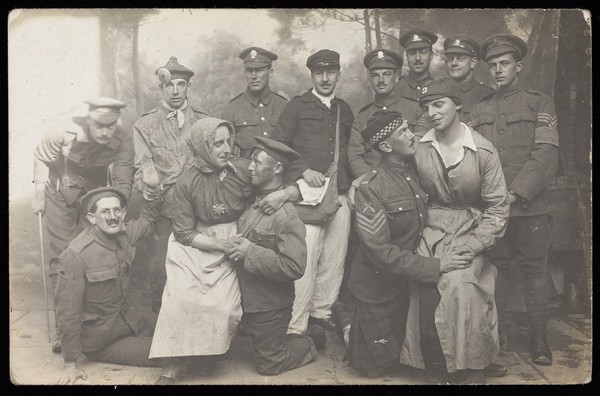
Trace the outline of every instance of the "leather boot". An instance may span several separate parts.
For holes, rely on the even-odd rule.
[[[531,336],[531,340],[530,349],[531,359],[534,364],[548,366],[552,365],[553,360],[552,356],[552,352],[547,343],[545,335],[535,333]]]

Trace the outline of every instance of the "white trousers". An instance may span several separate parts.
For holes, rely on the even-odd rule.
[[[321,225],[312,225],[306,224],[307,266],[303,277],[295,281],[295,299],[293,305],[292,318],[288,327],[288,333],[303,334],[307,331],[309,315],[318,318],[328,318],[331,314],[331,306],[337,299],[344,272],[344,265],[347,249],[350,229],[351,213],[347,200],[347,194],[341,194],[337,196],[342,205],[330,221]]]

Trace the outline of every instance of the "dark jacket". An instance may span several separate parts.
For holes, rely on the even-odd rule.
[[[400,112],[407,123],[411,131],[419,136],[423,136],[431,127],[418,106],[415,108],[415,101],[399,95],[396,88],[392,95],[384,98],[375,98],[374,102],[360,109],[360,110],[354,121],[351,132],[348,150],[348,156],[352,179],[354,179],[378,167],[381,162],[381,154],[372,148],[370,144],[364,141],[361,134],[366,127],[368,121],[378,112],[393,111]]]
[[[259,312],[275,310],[291,306],[295,297],[294,281],[302,277],[305,271],[307,258],[305,238],[305,226],[298,216],[293,205],[287,202],[272,215],[264,215],[261,210],[250,204],[238,221],[238,233],[251,229],[247,237],[252,243],[242,264],[237,267],[237,271],[242,298],[242,305],[244,312]]]
[[[347,191],[351,182],[349,174],[348,157],[348,144],[351,128],[354,118],[351,108],[345,101],[336,97],[332,100],[331,109],[328,109],[310,90],[305,93],[292,99],[283,110],[272,136],[275,140],[281,141],[301,154],[302,158],[294,162],[286,172],[286,182],[294,181],[302,177],[303,172],[308,168],[325,174],[334,159],[336,121],[337,109],[340,108],[340,144],[338,168],[338,191],[342,193]]]
[[[135,320],[128,320],[124,306],[129,283],[130,269],[135,253],[135,244],[152,232],[160,210],[160,201],[156,200],[144,206],[138,219],[127,221],[126,231],[118,235],[116,239],[110,239],[90,225],[71,241],[68,247],[59,257],[59,274],[55,297],[57,323],[62,331],[62,348],[65,361],[74,361],[84,352],[91,352],[101,349],[112,341],[111,333],[120,314],[131,327],[132,334],[136,334]]]
[[[520,197],[520,201],[511,206],[511,216],[530,216],[548,213],[550,209],[549,195],[547,186],[554,176],[558,165],[558,143],[557,121],[552,98],[540,92],[518,86],[507,92],[498,92],[489,97],[473,109],[471,127],[493,143],[499,154],[508,189]]]
[[[413,165],[401,166],[383,162],[381,166],[365,177],[356,191],[356,229],[360,239],[360,246],[351,268],[348,286],[353,295],[360,300],[369,303],[380,303],[390,301],[407,289],[409,280],[424,283],[436,283],[439,277],[440,265],[439,259],[423,257],[416,254],[416,249],[420,241],[422,232],[427,220],[426,194],[419,185]]]

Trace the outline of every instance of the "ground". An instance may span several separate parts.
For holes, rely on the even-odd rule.
[[[23,197],[10,202],[10,258],[9,262],[10,290],[10,374],[13,384],[56,384],[61,374],[62,360],[61,355],[52,353],[48,339],[42,277],[39,235],[37,218],[29,209],[30,197]],[[523,313],[511,313],[509,324],[510,329],[508,356],[498,357],[498,362],[508,365],[510,374],[504,378],[486,378],[484,384],[572,384],[585,383],[591,380],[591,323],[589,311],[580,305],[565,304],[563,294],[554,297],[551,302],[551,318],[548,324],[548,339],[554,353],[554,365],[547,367],[533,365],[528,359],[528,343],[526,320]],[[423,371],[401,366],[392,369],[381,378],[371,379],[350,367],[343,360],[344,355],[343,342],[332,332],[327,332],[328,344],[315,361],[306,366],[280,375],[267,377],[257,374],[252,363],[249,338],[240,336],[234,339],[228,359],[220,362],[214,372],[208,376],[192,375],[176,384],[369,384],[375,385],[426,384],[444,384],[444,378]],[[88,376],[87,380],[77,383],[86,384],[126,385],[131,384],[154,384],[161,370],[154,368],[139,368],[84,361],[83,368]],[[135,260],[131,291],[134,299],[143,304],[148,303],[147,275],[145,249],[139,249]],[[137,216],[133,205],[129,215]],[[53,314],[50,310],[50,325],[53,326]],[[48,302],[52,310],[52,301]]]

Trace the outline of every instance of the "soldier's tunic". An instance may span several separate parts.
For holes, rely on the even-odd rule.
[[[421,120],[421,122],[426,122],[424,117],[420,117],[422,113],[419,104],[419,100],[426,85],[434,79],[427,72],[427,77],[421,80],[416,80],[411,72],[408,75],[404,77],[397,83],[396,87],[398,95],[409,100],[410,102],[410,107],[402,113],[403,117],[408,120]],[[422,124],[412,132],[420,138],[428,129],[429,124]]]
[[[77,236],[60,256],[59,277],[55,297],[57,322],[62,334],[62,348],[64,361],[73,361],[79,358],[82,353],[93,360],[119,364],[145,366],[158,366],[158,362],[148,361],[148,355],[155,318],[151,313],[146,314],[138,307],[130,306],[127,302],[127,293],[136,243],[151,233],[160,210],[160,201],[156,200],[144,206],[138,219],[127,221],[126,231],[119,234],[115,239],[111,239],[91,225]]]
[[[491,143],[461,123],[464,132],[463,153],[454,164],[444,164],[434,129],[430,131],[420,140],[415,158],[419,180],[424,191],[429,194],[428,211],[429,216],[417,253],[427,257],[440,257],[457,245],[467,245],[476,255],[469,267],[442,274],[436,286],[440,299],[433,317],[426,318],[428,323],[424,325],[424,316],[419,313],[419,288],[427,288],[427,285],[411,284],[411,303],[407,328],[407,334],[402,353],[402,363],[423,368],[421,349],[425,345],[427,349],[439,339],[448,372],[467,369],[484,369],[499,351],[496,307],[494,303],[494,285],[496,273],[494,266],[487,263],[482,253],[492,247],[505,231],[509,212],[508,194],[498,155]],[[424,340],[418,338],[424,335],[420,328],[434,329],[434,336]]]
[[[88,224],[80,216],[79,199],[93,188],[110,185],[122,190],[128,198],[131,193],[133,174],[134,150],[131,136],[117,125],[113,136],[106,145],[100,145],[90,140],[87,133],[86,117],[73,117],[72,121],[47,133],[34,151],[34,183],[46,183],[45,213],[49,240],[53,253],[52,257],[57,257],[68,245],[71,240]],[[56,260],[51,260],[50,275],[56,275]]]
[[[545,334],[547,311],[546,276],[546,261],[550,244],[550,226],[548,216],[550,209],[549,193],[547,187],[556,172],[558,161],[558,143],[557,121],[552,98],[540,92],[525,88],[519,84],[507,92],[498,92],[475,107],[472,124],[481,134],[492,142],[498,151],[509,190],[514,192],[520,199],[511,206],[510,221],[506,234],[490,254],[490,259],[499,269],[498,287],[504,287],[509,264],[514,258],[522,269],[525,277],[525,299],[530,320],[530,329],[534,332]],[[497,293],[497,301],[499,305],[505,302]],[[499,291],[501,296],[506,292]]]
[[[292,306],[295,296],[294,281],[302,277],[306,267],[306,257],[305,228],[292,204],[286,203],[272,215],[266,216],[259,208],[249,205],[238,221],[238,233],[245,234],[249,230],[246,238],[252,242],[243,261],[236,268],[240,285],[243,313],[242,324],[245,332],[253,336],[253,356],[258,372],[264,375],[273,375],[305,365],[318,355],[311,339],[306,336],[285,336],[292,314]],[[272,191],[260,192],[256,198],[260,199]]]
[[[271,133],[276,125],[281,113],[288,102],[286,98],[271,91],[267,86],[263,91],[260,96],[254,96],[247,90],[234,98],[226,105],[221,118],[229,121],[234,125],[236,133],[235,143],[237,147],[235,155],[250,158],[251,148],[255,143],[254,136],[260,136],[271,137]]]
[[[348,283],[349,289],[353,296],[356,308],[350,336],[349,351],[351,365],[358,368],[368,368],[381,367],[399,358],[404,336],[409,303],[408,280],[435,284],[439,277],[439,259],[419,256],[416,252],[427,217],[427,196],[418,183],[413,164],[401,165],[383,162],[380,167],[366,176],[356,191],[356,228],[360,238],[360,247],[352,265]]]
[[[494,88],[489,87],[478,81],[473,77],[468,81],[460,85],[462,93],[462,108],[459,116],[461,121],[466,124],[470,123],[472,119],[471,114],[475,106],[481,102],[485,98],[495,92]]]
[[[171,110],[164,101],[161,105],[141,115],[134,125],[135,166],[138,170],[136,174],[136,181],[140,175],[140,166],[144,155],[151,157],[160,176],[163,190],[162,194],[164,201],[161,216],[172,217],[172,202],[173,186],[180,175],[194,164],[193,156],[187,144],[187,139],[190,134],[193,124],[198,120],[209,116],[186,101],[179,110]],[[183,124],[180,128],[177,119],[182,116],[184,120]],[[177,115],[179,111],[183,115]]]
[[[171,219],[174,213],[173,204],[174,185],[180,175],[194,164],[193,156],[187,143],[193,124],[198,120],[207,117],[207,114],[188,104],[187,99],[178,110],[172,110],[164,100],[159,106],[143,114],[134,125],[135,165],[138,170],[135,176],[136,181],[140,179],[140,165],[144,155],[150,156],[161,178],[163,206],[161,212],[161,216],[155,231],[158,241],[151,246],[153,250],[151,267],[151,276],[153,304],[158,304],[162,295],[166,275],[164,267],[169,236],[172,232]],[[183,126],[179,126],[179,121],[183,119]]]

